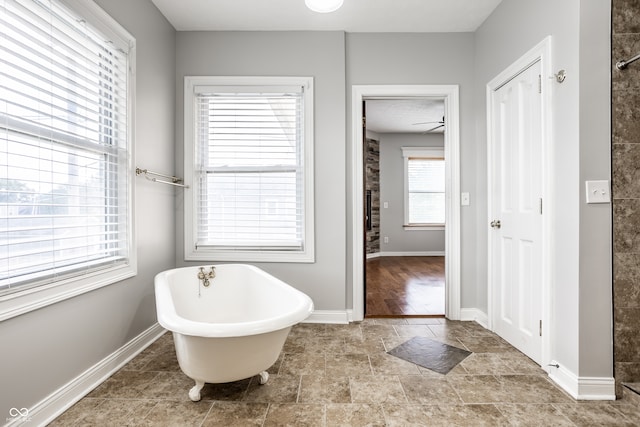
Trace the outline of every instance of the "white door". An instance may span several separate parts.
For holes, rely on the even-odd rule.
[[[492,118],[490,139],[491,169],[489,178],[492,192],[490,203],[491,225],[489,232],[491,243],[492,317],[492,326],[495,332],[536,362],[541,364],[542,354],[542,215],[543,211],[541,105],[540,61],[537,61],[491,93]]]

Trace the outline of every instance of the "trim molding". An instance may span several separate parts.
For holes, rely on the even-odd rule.
[[[347,310],[314,310],[314,312],[305,320],[301,323],[319,323],[342,324],[348,324],[352,316],[350,316]]]
[[[578,377],[572,372],[562,366],[556,369],[552,367],[552,371],[549,375],[550,379],[566,392],[572,397],[577,400],[605,400],[609,401],[616,400],[615,387],[615,379],[611,377]],[[558,364],[554,360],[551,364]]]
[[[111,354],[70,381],[30,408],[28,418],[35,425],[45,425],[49,423],[103,382],[160,337],[166,330],[156,323]],[[7,423],[6,426],[15,426],[24,425],[25,420],[21,417],[16,417]]]
[[[191,186],[192,190],[183,193],[182,209],[184,217],[183,225],[184,261],[210,261],[306,263],[314,263],[316,259],[315,249],[314,168],[314,76],[198,76],[188,75],[183,78],[184,90],[183,94],[184,100],[184,144],[183,177],[185,185]],[[208,86],[237,87],[252,91],[251,87],[259,86],[264,88],[265,93],[275,93],[292,90],[303,93],[301,103],[303,110],[302,116],[303,138],[301,144],[303,168],[302,179],[303,199],[301,203],[304,210],[302,214],[302,225],[303,243],[302,247],[267,251],[256,249],[236,247],[232,250],[216,248],[215,246],[197,244],[198,225],[196,199],[201,186],[199,175],[198,144],[196,136],[196,101],[200,91],[199,87]]]
[[[460,321],[474,321],[478,323],[486,329],[488,329],[488,315],[480,309],[474,308],[461,308],[460,313]]]
[[[367,259],[375,258],[380,257],[389,257],[410,256],[446,256],[446,251],[418,251],[414,252],[408,251],[405,252],[401,251],[399,252],[380,252],[368,254],[366,256]]]

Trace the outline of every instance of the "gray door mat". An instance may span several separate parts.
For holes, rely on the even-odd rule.
[[[424,337],[415,337],[411,339],[387,352],[389,354],[439,373],[445,375],[472,353],[468,351],[452,346]]]

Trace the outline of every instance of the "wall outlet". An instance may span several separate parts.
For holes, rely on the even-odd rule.
[[[389,241],[389,240],[388,236],[384,236],[383,241],[385,244],[390,242]]]

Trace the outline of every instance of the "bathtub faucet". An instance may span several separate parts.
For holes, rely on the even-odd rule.
[[[198,276],[197,274],[198,279],[202,281],[204,287],[208,287],[210,284],[210,280],[208,279],[212,279],[216,277],[215,267],[211,265],[209,273],[204,271],[204,267],[200,267],[199,269]]]

